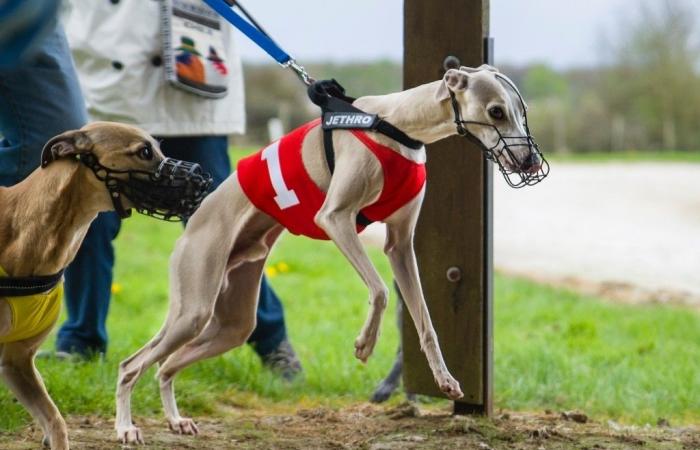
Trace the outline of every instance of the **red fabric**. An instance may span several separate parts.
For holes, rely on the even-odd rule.
[[[237,168],[238,180],[245,194],[256,207],[274,218],[294,234],[325,240],[329,239],[325,232],[314,223],[314,218],[325,200],[325,193],[319,189],[308,174],[303,164],[301,149],[304,138],[309,131],[320,124],[320,118],[302,126],[281,138],[278,145],[279,163],[285,186],[297,196],[298,204],[281,209],[275,199],[277,195],[268,166],[272,159],[263,159],[263,151],[277,143],[275,143],[239,161]],[[382,191],[376,202],[362,209],[363,215],[374,221],[382,221],[413,199],[422,189],[425,184],[426,176],[425,165],[416,163],[405,158],[395,151],[372,140],[366,133],[359,130],[352,130],[353,135],[364,144],[366,148],[374,154],[382,166],[384,181]],[[364,229],[358,224],[357,229],[358,233]]]

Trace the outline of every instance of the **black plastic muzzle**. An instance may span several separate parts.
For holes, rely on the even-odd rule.
[[[211,176],[203,171],[199,164],[168,158],[164,159],[155,171],[129,170],[114,170],[101,165],[93,153],[80,154],[80,161],[92,170],[98,179],[104,182],[111,196],[115,209],[123,219],[131,214],[130,209],[124,208],[121,197],[126,197],[136,210],[140,213],[166,221],[185,221],[194,213],[208,193],[212,182]]]

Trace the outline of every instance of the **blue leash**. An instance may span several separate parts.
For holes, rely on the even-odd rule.
[[[236,0],[231,2],[240,9],[249,21],[242,18],[239,14],[235,12],[225,0],[204,0],[208,5],[260,47],[281,65],[294,71],[297,76],[308,86],[314,81],[308,74],[302,65],[301,66],[288,54],[268,35]]]

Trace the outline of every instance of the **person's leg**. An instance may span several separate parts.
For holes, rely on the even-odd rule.
[[[80,128],[87,122],[87,115],[84,102],[63,30],[59,25],[46,37],[34,57],[15,68],[0,71],[0,185],[11,185],[19,182],[39,166],[41,151],[44,145],[50,138],[67,130]]]
[[[3,136],[0,146],[0,184],[13,184],[20,181],[38,166],[43,145],[52,137],[67,130],[81,128],[87,121],[87,114],[68,46],[62,29],[58,25],[44,42],[34,58],[14,69],[0,72],[0,132]],[[106,347],[105,321],[110,297],[113,256],[111,240],[118,230],[119,221],[112,212],[100,216],[91,226],[84,244],[66,273],[65,300],[68,312],[68,320],[59,332],[58,350],[75,350],[79,352],[103,352]]]
[[[166,157],[197,163],[201,165],[203,170],[211,175],[213,179],[212,190],[219,186],[231,173],[231,163],[228,154],[228,140],[226,136],[197,136],[169,137],[155,136],[155,139],[159,141],[161,149]]]
[[[110,301],[114,262],[114,250],[112,242],[119,232],[121,220],[115,211],[100,213],[91,226],[73,262],[69,265],[65,275],[65,300],[68,317],[59,330],[56,342],[56,351],[71,353],[87,356],[106,352],[108,340],[106,322]]]
[[[282,304],[275,292],[270,286],[265,276],[263,274],[261,285],[257,313],[257,323],[256,327],[248,340],[254,347],[255,351],[263,358],[279,347],[280,343],[287,339],[287,335]]]
[[[287,334],[283,307],[278,297],[268,284],[266,278],[263,276],[257,312],[257,325],[248,342],[252,344],[255,350],[267,365],[279,370],[284,376],[291,377],[301,370],[300,364],[287,340]],[[166,156],[178,159],[199,163],[205,172],[209,172],[213,179],[213,188],[219,186],[229,175],[231,171],[231,165],[228,154],[228,142],[226,136],[195,136],[191,137],[158,137],[161,142],[161,149]]]

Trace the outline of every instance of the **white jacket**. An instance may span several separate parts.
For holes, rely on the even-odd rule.
[[[240,57],[232,40],[233,29],[227,22],[221,23],[228,45],[225,58],[231,75],[227,96],[220,99],[208,99],[177,89],[166,82],[161,58],[160,15],[160,2],[165,0],[70,0],[64,19],[66,31],[91,119],[116,121],[134,124],[157,136],[214,135],[241,133],[245,132],[245,117],[243,79]]]

